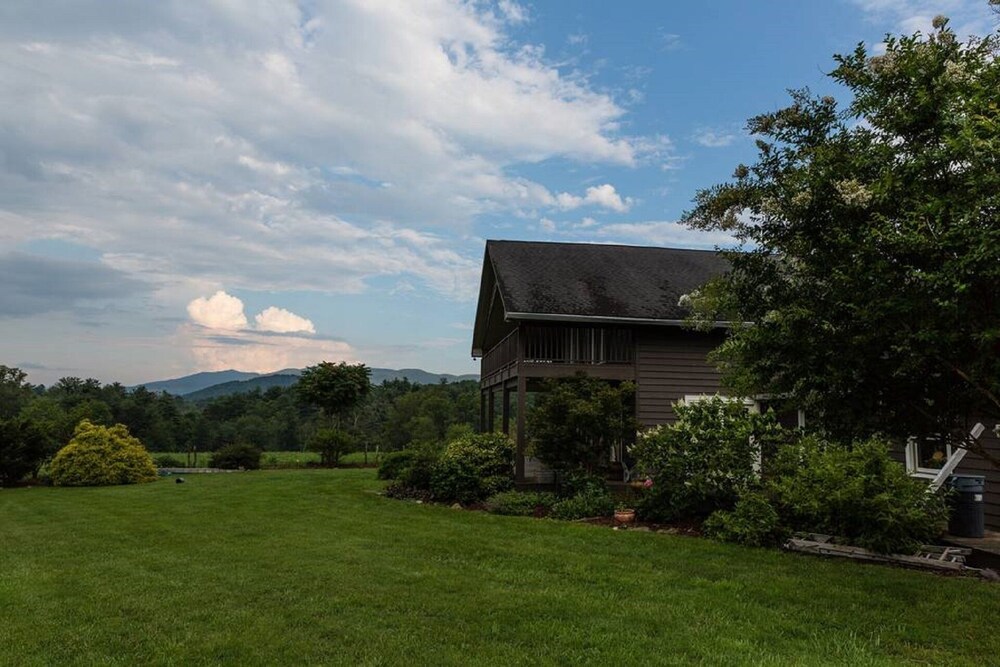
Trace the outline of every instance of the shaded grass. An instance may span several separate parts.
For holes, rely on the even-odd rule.
[[[977,664],[1000,651],[996,625],[1000,588],[977,581],[717,544],[704,540],[460,511],[381,498],[371,470],[304,470],[189,477],[184,486],[162,481],[137,487],[12,489],[0,491],[3,543],[0,560],[0,661],[12,664],[176,663],[501,664],[690,664],[867,664],[922,663]]]
[[[320,459],[319,453],[306,451],[265,451],[262,456],[262,466],[269,468],[297,468],[304,467],[310,463],[319,463]],[[366,459],[363,451],[347,453],[340,460],[340,465],[362,465]],[[213,452],[198,452],[191,455],[192,467],[208,467]],[[167,455],[186,463],[189,455],[185,452],[150,452],[154,458]],[[379,459],[373,450],[367,454],[368,465],[376,465]]]

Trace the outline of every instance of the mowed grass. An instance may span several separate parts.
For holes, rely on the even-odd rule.
[[[746,664],[987,664],[1000,655],[1000,586],[972,580],[718,544],[706,540],[463,511],[382,498],[372,470],[299,470],[186,476],[186,485],[167,479],[141,486],[106,488],[30,488],[0,490],[0,664],[300,664]]]
[[[261,458],[263,467],[284,468],[304,467],[310,463],[320,463],[320,453],[307,451],[264,451]],[[339,463],[343,465],[361,465],[365,463],[365,455],[363,451],[347,453],[342,456]],[[192,467],[208,467],[213,453],[201,451],[191,454]],[[150,452],[154,459],[159,456],[170,456],[186,463],[188,459],[188,452]],[[369,465],[376,465],[382,453],[378,455],[373,451],[369,451],[367,455],[367,461]]]

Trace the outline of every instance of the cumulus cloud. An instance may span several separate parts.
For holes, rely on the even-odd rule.
[[[628,242],[670,247],[699,248],[711,249],[716,247],[731,248],[737,246],[737,241],[731,236],[723,232],[694,230],[676,221],[649,221],[630,223],[617,223],[603,226],[596,231],[597,236],[606,241]]]
[[[270,332],[285,333],[303,332],[310,333],[315,333],[315,328],[311,320],[302,317],[282,308],[271,306],[255,316],[255,321],[257,330]]]
[[[853,0],[854,4],[860,8],[871,22],[886,25],[889,30],[910,34],[919,31],[926,35],[933,31],[932,22],[937,15],[945,15],[951,19],[951,26],[961,38],[974,34],[980,35],[990,32],[995,24],[995,16],[991,11],[987,2],[979,0]]]
[[[630,205],[608,184],[581,196],[553,193],[543,183],[513,174],[520,165],[555,159],[629,166],[671,150],[662,138],[631,137],[622,132],[625,109],[582,78],[562,74],[540,46],[516,42],[509,27],[531,19],[519,2],[491,5],[443,0],[413,3],[339,1],[301,4],[271,1],[236,8],[225,3],[158,3],[154,8],[112,7],[100,2],[80,2],[57,13],[27,0],[4,3],[0,12],[0,140],[5,156],[0,162],[0,242],[16,244],[44,234],[93,244],[121,269],[166,286],[193,277],[210,284],[275,291],[361,292],[377,276],[404,278],[452,299],[474,299],[480,247],[462,243],[475,216],[594,205],[622,212]]]
[[[193,300],[187,305],[187,311],[192,321],[201,326],[211,329],[237,331],[247,328],[248,321],[244,313],[244,304],[240,299],[220,290],[210,297],[200,297]]]
[[[343,341],[323,339],[291,335],[268,335],[253,331],[242,331],[229,333],[225,336],[212,335],[203,329],[186,326],[181,328],[176,337],[176,344],[189,350],[194,364],[198,370],[207,371],[233,369],[265,373],[293,367],[299,368],[317,363],[322,360],[355,362],[358,356],[352,346]]]
[[[735,134],[727,131],[708,128],[700,128],[693,134],[693,140],[701,146],[712,148],[726,147],[732,145],[736,138]]]
[[[586,205],[595,205],[618,212],[627,212],[633,203],[630,197],[622,198],[613,185],[609,184],[588,187],[583,197],[561,192],[556,198],[559,208],[566,210],[571,210]]]

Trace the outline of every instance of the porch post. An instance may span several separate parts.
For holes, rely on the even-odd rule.
[[[511,392],[505,385],[502,391],[502,432],[508,436],[510,433],[510,396]]]
[[[491,386],[488,391],[487,410],[487,427],[486,432],[492,433],[495,429],[495,417],[494,413],[495,411],[494,406],[495,402],[494,395],[494,390]]]
[[[480,395],[480,406],[479,417],[478,432],[483,433],[487,432],[486,425],[486,421],[487,417],[486,412],[486,390],[481,388]]]
[[[523,375],[519,373],[517,383],[517,421],[516,444],[515,473],[515,478],[517,482],[522,483],[525,481],[525,463],[524,458],[525,454],[526,432],[525,422],[526,400],[526,379]]]

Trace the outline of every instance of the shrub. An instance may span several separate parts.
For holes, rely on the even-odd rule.
[[[705,535],[722,541],[733,542],[750,546],[773,546],[781,543],[788,532],[783,528],[779,514],[762,492],[752,492],[743,495],[736,503],[732,511],[718,510],[708,517],[702,527]]]
[[[644,495],[637,509],[644,518],[655,520],[704,517],[719,509],[730,510],[742,492],[757,485],[758,475],[755,469],[759,451],[767,458],[786,435],[771,414],[749,414],[741,402],[716,397],[688,405],[679,404],[674,407],[678,418],[674,424],[658,426],[641,433],[633,451],[639,469],[653,477],[653,486]]]
[[[569,498],[583,494],[599,494],[605,492],[607,487],[605,479],[598,475],[588,473],[581,469],[570,472],[564,475],[560,475],[558,479],[558,488],[560,496],[564,498]]]
[[[399,451],[391,452],[384,455],[377,470],[377,478],[383,480],[394,480],[398,479],[404,470],[412,464],[418,453],[414,450],[409,449]]]
[[[333,428],[322,428],[317,430],[308,443],[308,450],[320,453],[321,465],[329,467],[335,466],[343,454],[352,451],[355,443],[354,438],[349,434],[339,429]]]
[[[213,453],[208,464],[213,468],[254,470],[259,469],[262,454],[262,450],[249,444],[239,443],[234,443],[225,446]]]
[[[808,437],[783,449],[776,462],[774,477],[768,485],[776,508],[784,521],[794,530],[823,533],[843,538],[851,544],[885,553],[913,553],[921,545],[937,538],[948,514],[945,499],[939,494],[928,494],[926,484],[909,476],[902,465],[891,459],[887,444],[876,439],[856,444],[850,448],[836,446]]]
[[[527,417],[533,455],[556,471],[583,469],[592,473],[607,467],[610,449],[629,441],[635,432],[634,405],[635,385],[629,381],[616,386],[602,379],[588,377],[582,373],[571,378],[549,379]]]
[[[484,433],[465,436],[448,444],[433,468],[430,483],[431,495],[437,500],[471,503],[483,500],[494,494],[512,488],[514,483],[514,445],[509,437],[501,433]]]
[[[57,453],[48,468],[53,484],[67,486],[94,486],[139,483],[153,481],[158,477],[151,457],[138,439],[130,435],[126,427],[120,424],[110,427],[96,425],[85,419],[79,423],[70,442]]]
[[[186,466],[185,462],[174,456],[170,455],[159,455],[154,457],[154,461],[157,467],[162,468],[182,468]]]
[[[611,516],[615,509],[615,503],[612,497],[604,490],[598,491],[591,490],[560,501],[553,505],[550,516],[555,519],[572,520],[586,518]]]
[[[557,501],[555,494],[540,492],[529,492],[505,491],[490,496],[486,502],[486,509],[492,513],[511,516],[533,516],[541,510],[548,513]]]
[[[49,453],[48,442],[44,433],[29,422],[12,419],[0,422],[0,486],[16,482],[28,475],[36,473]]]

